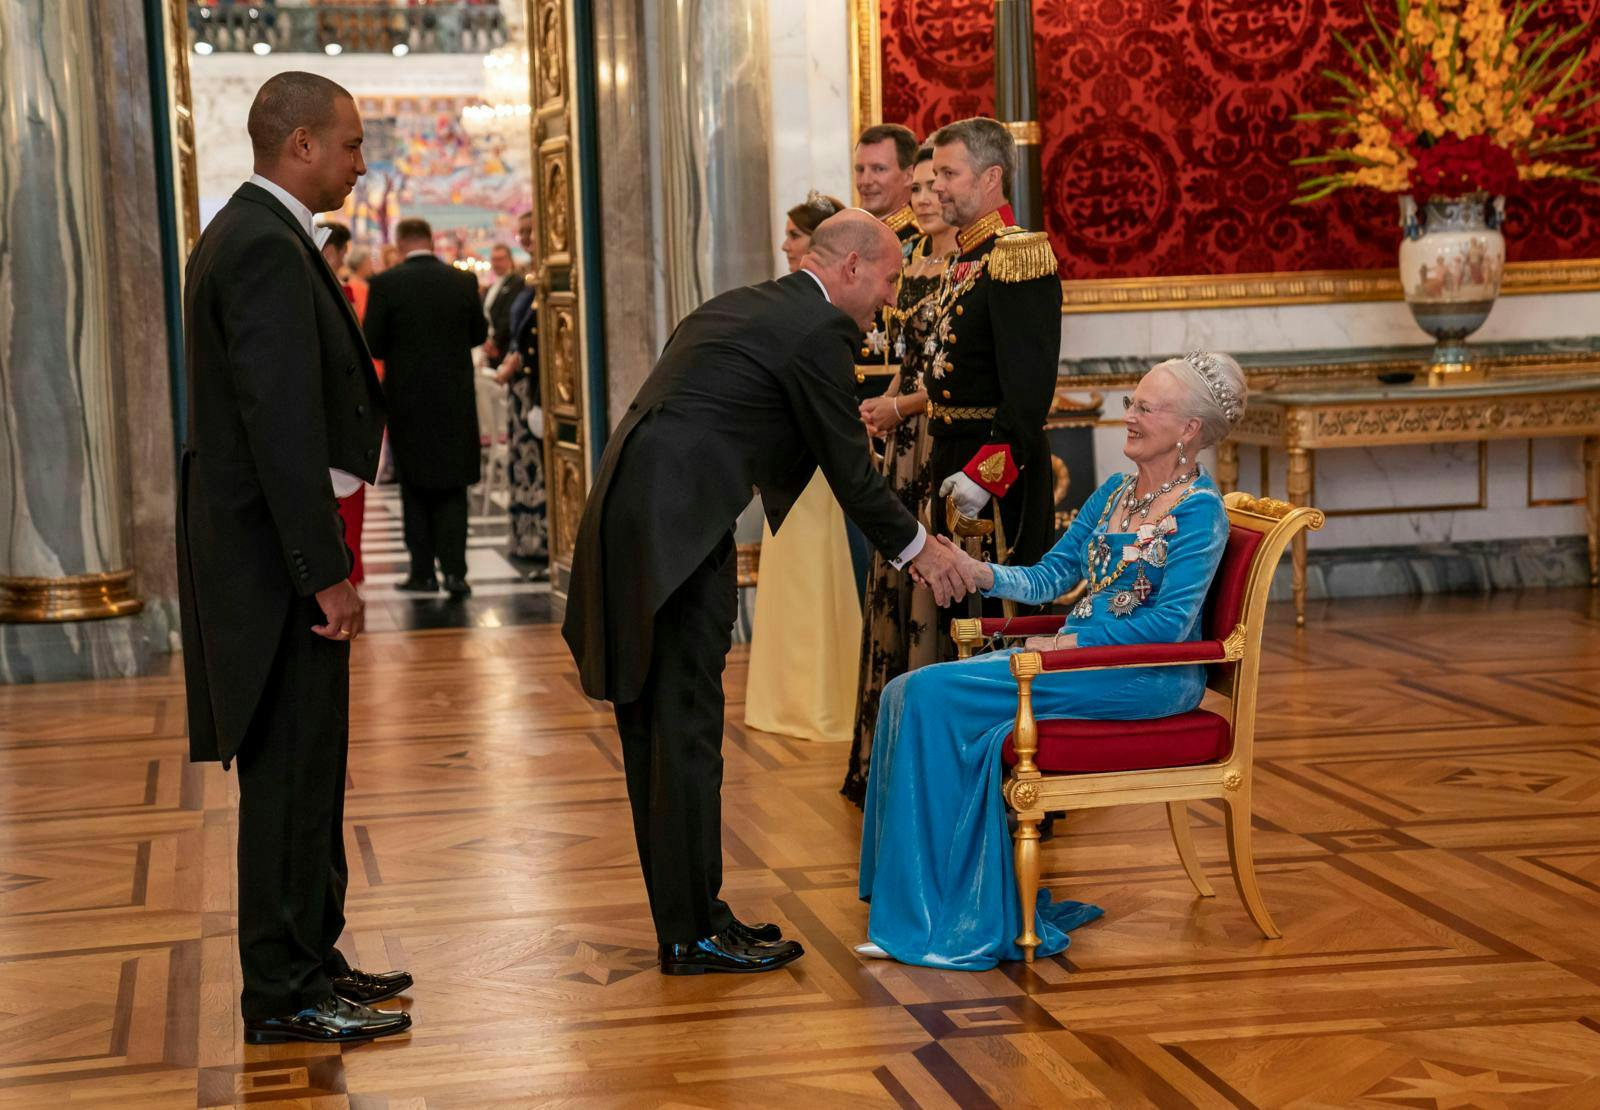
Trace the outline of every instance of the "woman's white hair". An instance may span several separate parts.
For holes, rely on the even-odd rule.
[[[1184,356],[1163,361],[1151,369],[1168,371],[1185,389],[1185,401],[1181,407],[1181,415],[1201,421],[1200,447],[1211,446],[1224,439],[1243,416],[1247,404],[1248,388],[1244,373],[1234,358],[1224,353],[1192,352]]]

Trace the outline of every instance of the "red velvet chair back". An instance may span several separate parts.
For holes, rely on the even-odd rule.
[[[1202,634],[1205,639],[1223,640],[1234,631],[1242,619],[1250,573],[1264,533],[1232,524],[1223,554],[1206,599]],[[1231,672],[1233,663],[1216,664],[1210,668],[1210,681],[1214,686]]]

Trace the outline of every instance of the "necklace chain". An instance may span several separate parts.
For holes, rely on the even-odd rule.
[[[1136,497],[1133,491],[1137,484],[1136,480],[1131,483],[1123,500],[1124,513],[1122,519],[1122,530],[1127,530],[1135,514],[1139,515],[1141,522],[1146,522],[1155,501],[1172,490],[1193,480],[1198,474],[1198,465],[1177,475],[1153,491],[1140,497]]]

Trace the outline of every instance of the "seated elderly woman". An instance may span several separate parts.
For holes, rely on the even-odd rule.
[[[867,791],[858,894],[871,904],[867,943],[856,950],[865,955],[957,970],[983,970],[1024,955],[1013,940],[1021,931],[1005,805],[1001,797],[1001,747],[1013,724],[1018,690],[1007,660],[1016,648],[920,669],[890,682],[883,694]],[[983,594],[1033,605],[1049,603],[1085,580],[1087,590],[1066,618],[1061,635],[1027,639],[1025,650],[1196,640],[1207,590],[1223,554],[1229,527],[1219,490],[1196,460],[1200,450],[1224,438],[1245,410],[1247,387],[1237,363],[1228,355],[1198,353],[1158,364],[1143,377],[1127,404],[1125,453],[1137,472],[1108,479],[1082,506],[1069,530],[1036,567],[969,565]],[[1205,680],[1202,666],[1061,672],[1040,677],[1034,687],[1034,711],[1039,719],[1146,719],[1187,712],[1201,703]],[[1038,955],[1052,955],[1069,945],[1068,930],[1102,915],[1098,906],[1053,901],[1042,891],[1037,910]]]

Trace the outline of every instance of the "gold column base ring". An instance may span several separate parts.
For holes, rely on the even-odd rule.
[[[0,622],[27,623],[65,622],[108,618],[132,615],[142,611],[145,603],[133,594],[134,570],[125,570],[93,574],[53,577],[0,576]]]

